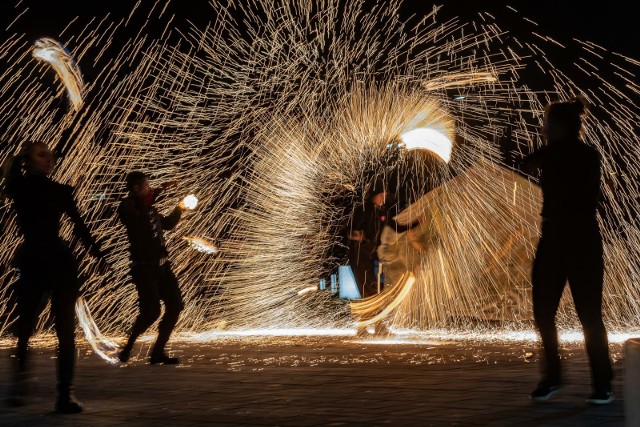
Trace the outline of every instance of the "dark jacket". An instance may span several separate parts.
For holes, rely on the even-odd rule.
[[[576,140],[557,141],[546,146],[529,156],[526,163],[527,172],[537,175],[540,179],[540,184],[543,194],[543,205],[541,215],[545,220],[570,220],[591,219],[595,218],[600,198],[601,161],[599,153],[593,148],[576,139]]]
[[[163,230],[169,230],[174,228],[178,223],[181,217],[181,210],[178,206],[167,217],[160,214],[152,203],[148,208],[144,206],[142,200],[132,197],[128,197],[121,202],[118,210],[118,214],[121,221],[125,226],[130,245],[131,260],[135,262],[156,262],[168,256]]]

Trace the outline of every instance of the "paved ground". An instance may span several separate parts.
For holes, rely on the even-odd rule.
[[[587,359],[580,345],[565,345],[566,387],[548,403],[534,404],[528,400],[528,394],[537,379],[537,359],[533,344],[423,341],[389,343],[343,337],[288,338],[287,337],[219,338],[209,343],[178,342],[173,344],[171,351],[185,362],[181,367],[151,366],[145,360],[150,344],[142,343],[135,349],[140,352],[126,367],[109,366],[82,343],[77,368],[77,395],[86,406],[83,414],[62,416],[52,413],[55,386],[53,349],[46,345],[33,348],[33,377],[30,399],[26,406],[15,409],[4,406],[0,409],[0,425],[75,426],[189,426],[193,425],[266,426],[385,426],[624,426],[622,344],[613,345],[616,401],[607,407],[589,407],[584,400],[590,391]],[[10,349],[0,349],[0,390],[7,390]]]

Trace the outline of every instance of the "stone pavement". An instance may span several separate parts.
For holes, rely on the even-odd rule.
[[[362,426],[624,426],[622,344],[611,344],[616,379],[614,385],[617,401],[605,407],[590,407],[584,401],[590,392],[588,363],[581,344],[563,344],[567,386],[548,402],[536,404],[529,401],[528,394],[538,379],[538,366],[534,343],[455,342],[418,340],[375,341],[344,337],[267,337],[219,338],[209,342],[174,342],[170,352],[185,362],[180,366],[150,366],[146,360],[150,342],[140,343],[136,348],[137,354],[127,366],[110,366],[96,356],[80,338],[76,382],[78,398],[85,404],[85,412],[77,415],[58,415],[52,412],[55,386],[54,349],[41,344],[32,349],[33,377],[28,404],[20,408],[0,407],[0,425],[71,426]],[[10,349],[5,347],[0,352],[0,391],[3,395],[8,386]]]

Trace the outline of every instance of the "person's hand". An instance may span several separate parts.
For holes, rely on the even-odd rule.
[[[348,238],[351,240],[358,241],[362,241],[363,239],[363,232],[359,230],[353,230],[349,233]]]
[[[183,211],[188,210],[192,210],[196,208],[198,203],[198,200],[196,196],[192,194],[190,194],[184,198],[178,203],[178,207]]]

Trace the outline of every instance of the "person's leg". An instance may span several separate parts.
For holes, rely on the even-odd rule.
[[[349,252],[349,263],[357,283],[360,294],[364,297],[365,288],[368,282],[370,273],[367,267],[368,264],[366,254],[367,246],[358,241],[350,241]]]
[[[79,284],[74,271],[66,271],[64,275],[54,286],[52,293],[52,303],[51,307],[58,343],[58,358],[57,362],[58,376],[56,410],[62,413],[76,413],[82,411],[82,406],[72,397],[72,392],[75,358],[75,306],[79,289]]]
[[[373,257],[368,254],[363,261],[366,270],[365,275],[366,282],[363,291],[363,296],[364,298],[378,294],[378,289],[377,282],[378,278],[375,269],[375,261]]]
[[[13,375],[11,387],[9,391],[8,403],[13,406],[21,406],[26,392],[28,364],[28,346],[29,340],[33,333],[36,319],[42,299],[45,293],[37,284],[27,280],[30,278],[23,275],[20,280],[16,288],[17,292],[16,307],[18,314],[16,329],[17,339],[16,357],[13,363]]]
[[[139,265],[132,268],[131,274],[138,294],[139,314],[131,330],[128,341],[119,354],[119,358],[122,363],[127,362],[133,347],[137,338],[153,324],[157,320],[161,313],[160,298],[158,287],[158,267],[151,265]]]
[[[541,338],[544,354],[542,368],[543,379],[540,383],[546,383],[556,386],[561,383],[561,372],[557,331],[555,318],[566,281],[566,273],[562,251],[562,241],[559,235],[543,233],[537,249],[532,272],[532,291],[534,319]]]
[[[611,381],[613,377],[613,372],[609,353],[607,333],[602,316],[602,298],[604,269],[603,260],[602,241],[597,229],[584,230],[576,237],[569,266],[569,283],[578,316],[583,328],[586,348],[590,362],[593,388],[597,392],[611,392]]]
[[[165,355],[165,347],[176,324],[180,314],[184,306],[177,279],[172,271],[169,263],[167,261],[160,269],[158,280],[158,287],[160,298],[164,303],[165,307],[165,312],[158,329],[158,336],[152,352],[152,362],[157,360],[157,363],[177,363],[177,359],[169,358]]]

